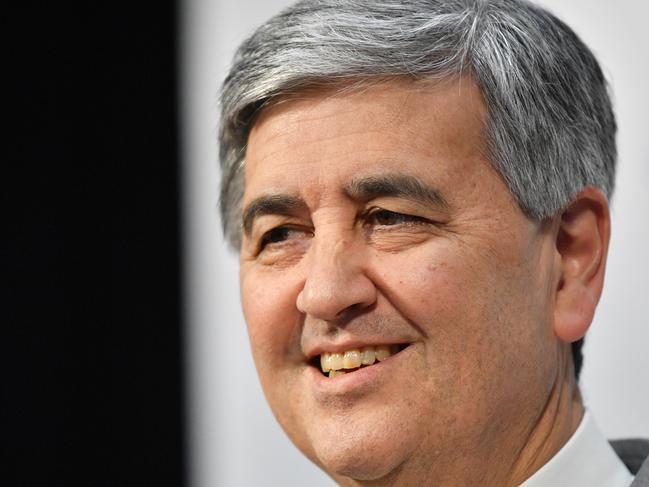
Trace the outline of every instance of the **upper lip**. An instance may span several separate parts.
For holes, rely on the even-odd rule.
[[[354,349],[362,349],[363,347],[385,345],[409,344],[413,342],[407,339],[389,338],[378,337],[380,338],[362,339],[348,339],[343,341],[335,342],[331,341],[327,342],[320,342],[313,345],[304,350],[304,351],[308,361],[320,355],[324,352],[333,353],[340,353]]]

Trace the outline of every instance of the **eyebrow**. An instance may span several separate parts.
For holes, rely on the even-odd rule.
[[[397,173],[367,176],[353,179],[344,189],[344,193],[352,200],[366,202],[379,197],[398,197],[405,198],[424,205],[431,205],[448,211],[449,206],[447,202],[439,191],[423,183],[414,176]],[[248,204],[243,212],[242,221],[245,234],[249,236],[252,232],[253,225],[256,218],[265,215],[289,215],[307,209],[307,205],[303,199],[297,196],[285,194],[271,194],[258,197]]]
[[[449,205],[442,195],[441,192],[425,184],[415,177],[410,175],[398,173],[387,173],[389,174],[375,175],[358,178],[353,179],[351,183],[345,188],[345,192],[352,200],[368,201],[381,197],[396,197],[405,198],[421,204],[434,206],[445,210],[449,210]]]
[[[285,215],[293,213],[297,210],[301,210],[307,207],[306,203],[301,198],[291,195],[278,194],[276,195],[264,195],[255,199],[246,206],[242,218],[244,231],[247,236],[251,234],[254,221],[257,218],[264,215]]]

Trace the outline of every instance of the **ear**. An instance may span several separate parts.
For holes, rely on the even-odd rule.
[[[556,336],[565,342],[573,342],[583,337],[591,324],[603,286],[605,269],[610,233],[610,218],[608,200],[601,190],[589,186],[576,195],[569,206],[561,213],[556,242],[556,248],[560,258],[560,278],[558,282],[554,315],[554,331]]]

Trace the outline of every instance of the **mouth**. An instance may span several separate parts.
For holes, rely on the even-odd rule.
[[[377,363],[385,360],[407,348],[410,343],[385,345],[369,346],[347,350],[343,352],[323,352],[311,360],[310,364],[320,370],[322,374],[331,378],[356,372],[362,368],[370,367]]]

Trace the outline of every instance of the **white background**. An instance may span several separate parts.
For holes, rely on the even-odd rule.
[[[184,168],[183,181],[184,200],[186,339],[190,479],[192,487],[233,486],[313,486],[332,485],[331,481],[307,461],[286,438],[269,411],[257,380],[239,305],[237,257],[224,246],[217,210],[218,174],[216,133],[217,119],[217,91],[237,45],[259,24],[291,2],[284,0],[185,0],[181,14],[181,103]],[[607,437],[649,436],[649,65],[648,2],[641,0],[546,0],[541,3],[567,22],[594,51],[613,87],[619,127],[619,162],[617,190],[613,202],[613,232],[604,294],[586,343],[582,387],[587,403]]]

